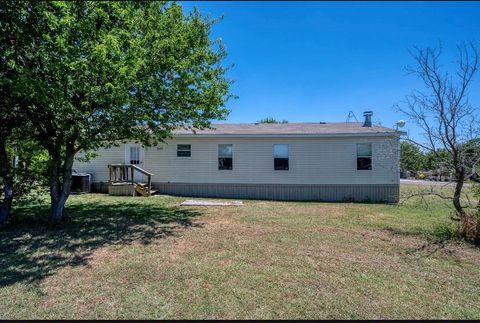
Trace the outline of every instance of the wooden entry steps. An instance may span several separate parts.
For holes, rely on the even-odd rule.
[[[132,196],[136,196],[138,195],[147,197],[156,193],[158,191],[152,189],[151,177],[154,175],[135,165],[123,164],[112,164],[108,165],[109,171],[109,184],[108,191],[110,195]],[[147,177],[147,182],[145,183],[139,179],[135,179],[136,172],[137,172]]]
[[[147,196],[146,197],[153,195],[158,191],[156,190],[152,190],[151,187],[150,189],[146,183],[137,183],[135,186],[134,184],[136,192],[143,196]]]

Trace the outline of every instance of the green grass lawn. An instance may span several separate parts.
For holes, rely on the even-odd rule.
[[[480,319],[480,250],[459,241],[440,242],[434,238],[438,225],[451,226],[451,209],[446,202],[432,197],[424,201],[412,199],[401,205],[295,202],[244,201],[244,206],[202,207],[179,207],[184,198],[170,197],[132,198],[90,194],[71,196],[67,206],[68,218],[60,225],[51,228],[40,220],[48,211],[48,205],[42,204],[19,207],[15,210],[16,223],[0,232],[0,319],[73,319],[208,318],[243,319],[308,318],[312,319],[343,318],[433,318]],[[413,187],[402,187],[403,192],[413,191]]]

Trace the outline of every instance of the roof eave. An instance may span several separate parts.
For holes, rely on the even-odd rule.
[[[324,134],[174,134],[173,138],[177,137],[184,138],[280,138],[326,138],[349,137],[383,137],[394,136],[399,137],[407,133],[399,131],[395,131],[393,132],[385,132],[363,133],[346,133]]]

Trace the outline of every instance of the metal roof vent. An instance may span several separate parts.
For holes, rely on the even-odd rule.
[[[364,120],[363,127],[371,127],[372,125],[371,116],[372,118],[373,112],[371,111],[365,111],[363,114],[365,118]]]

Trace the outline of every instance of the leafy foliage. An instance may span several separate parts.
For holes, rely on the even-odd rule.
[[[1,30],[8,46],[2,50],[3,66],[9,66],[14,71],[8,79],[8,93],[14,98],[20,115],[30,122],[34,130],[28,133],[48,152],[52,211],[61,217],[63,213],[63,206],[69,194],[73,161],[76,153],[114,145],[123,140],[137,140],[146,145],[153,145],[172,135],[172,129],[181,126],[208,127],[211,119],[223,119],[227,116],[226,102],[233,96],[228,93],[231,81],[225,78],[226,69],[220,64],[226,54],[221,42],[211,40],[209,34],[214,21],[204,17],[196,10],[185,16],[180,5],[167,2],[67,2],[5,1],[0,4],[2,19]]]
[[[462,237],[460,237],[459,227],[457,223],[449,222],[451,223],[439,223],[433,230],[432,234],[435,239],[442,241],[458,240]]]
[[[43,149],[34,141],[26,139],[17,138],[13,135],[8,143],[7,154],[11,164],[9,176],[11,180],[13,199],[16,204],[20,204],[34,202],[38,201],[45,194],[45,190],[48,185],[48,170],[47,166],[48,156],[47,152]],[[5,198],[4,189],[0,193],[0,201]],[[0,176],[0,187],[4,185],[4,178]]]
[[[258,123],[275,124],[284,124],[288,123],[288,120],[285,120],[279,121],[274,118],[270,117],[271,118],[265,118],[258,121]]]
[[[402,141],[400,144],[400,161],[401,169],[407,171],[416,171],[425,170],[425,156],[418,146],[414,144],[410,143],[406,141]]]
[[[447,150],[443,149],[437,149],[435,152],[422,150],[418,145],[407,141],[402,141],[400,144],[400,164],[402,170],[413,171],[439,171],[441,170],[446,171],[451,170],[451,166],[448,161],[450,160],[451,156]]]
[[[25,19],[34,20],[33,28],[38,39],[32,41],[33,50],[27,53],[23,72],[16,87],[24,93],[35,93],[34,104],[24,110],[36,124],[39,139],[45,147],[72,144],[74,150],[91,150],[118,140],[133,139],[152,144],[170,135],[172,129],[180,125],[191,124],[198,127],[207,127],[210,119],[223,119],[226,115],[225,102],[230,96],[228,92],[230,82],[224,78],[225,69],[218,63],[226,56],[221,44],[210,40],[209,31],[213,22],[203,18],[197,11],[185,17],[180,5],[154,2],[64,2],[41,3],[31,2],[17,14],[25,14]]]

